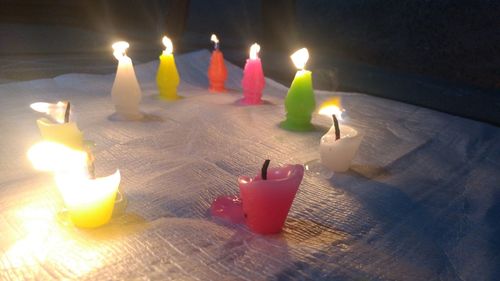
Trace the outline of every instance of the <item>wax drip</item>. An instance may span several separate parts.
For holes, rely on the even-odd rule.
[[[64,119],[64,123],[68,123],[69,122],[70,114],[70,102],[67,102],[66,108],[65,111]]]
[[[270,160],[268,159],[266,159],[262,167],[261,173],[261,177],[263,180],[267,180],[267,172],[270,162]]]
[[[333,114],[332,117],[333,117],[333,121],[335,129],[335,140],[341,139],[340,138],[340,130],[338,120],[335,114]]]

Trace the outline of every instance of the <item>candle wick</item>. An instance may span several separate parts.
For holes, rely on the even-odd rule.
[[[261,173],[261,177],[263,180],[267,180],[267,172],[270,162],[270,160],[268,159],[266,159],[262,167]]]
[[[219,43],[217,42],[213,45],[215,45],[214,48],[216,50],[218,50],[219,46]]]
[[[70,102],[67,102],[66,108],[65,111],[64,119],[64,123],[69,123],[70,111]]]
[[[332,115],[335,129],[335,140],[341,139],[340,138],[340,130],[338,120],[335,114]]]
[[[88,175],[90,179],[94,179],[96,178],[95,173],[95,167],[94,163],[95,159],[93,155],[90,151],[87,151],[87,167]]]

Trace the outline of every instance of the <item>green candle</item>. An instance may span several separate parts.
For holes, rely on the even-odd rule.
[[[311,122],[312,113],[315,109],[315,100],[312,82],[311,72],[302,68],[304,68],[309,56],[307,49],[303,48],[293,54],[291,57],[294,63],[300,70],[297,72],[285,99],[286,119],[280,124],[282,128],[292,131],[311,131],[315,129]]]

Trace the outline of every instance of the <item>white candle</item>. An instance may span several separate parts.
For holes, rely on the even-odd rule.
[[[320,158],[323,165],[335,172],[343,172],[348,170],[351,162],[355,155],[363,138],[363,134],[352,127],[345,125],[339,125],[339,139],[336,135],[338,134],[334,125],[333,124],[329,131],[321,138],[320,145]],[[334,116],[341,120],[341,113],[342,113],[338,107],[334,105],[330,105],[322,108],[319,113],[323,115]]]
[[[75,122],[70,122],[70,102],[59,102],[55,104],[40,102],[34,103],[29,106],[36,111],[44,113],[50,116],[51,120],[44,118],[37,119],[37,123],[41,135],[44,140],[63,144],[70,147],[78,149],[82,149],[84,145],[83,134],[79,129]]]
[[[121,119],[132,120],[137,120],[143,117],[139,109],[139,105],[142,95],[140,87],[136,77],[132,62],[132,61],[126,54],[126,50],[130,45],[124,41],[120,41],[113,44],[112,46],[114,50],[114,55],[118,61],[118,65],[115,79],[111,93],[113,102],[115,106],[116,112]]]
[[[59,101],[55,104],[51,103],[41,102],[32,103],[30,106],[32,109],[38,112],[44,113],[50,116],[56,122],[60,124],[69,122],[70,115],[69,113],[70,103],[68,102]]]

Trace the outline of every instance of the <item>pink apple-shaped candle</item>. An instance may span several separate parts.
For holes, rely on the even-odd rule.
[[[260,46],[256,43],[251,46],[249,59],[246,60],[243,77],[242,84],[244,99],[243,97],[242,103],[250,105],[254,104],[258,104],[262,103],[261,96],[262,98],[262,92],[265,86],[264,74],[263,71],[261,61],[257,54],[260,50]]]
[[[302,165],[297,164],[293,165],[289,164],[284,166],[267,169],[269,162],[267,159],[261,174],[251,178],[247,176],[242,176],[238,178],[241,199],[243,203],[243,210],[246,223],[251,230],[260,234],[272,234],[280,232],[286,220],[288,213],[304,174],[304,169]]]

